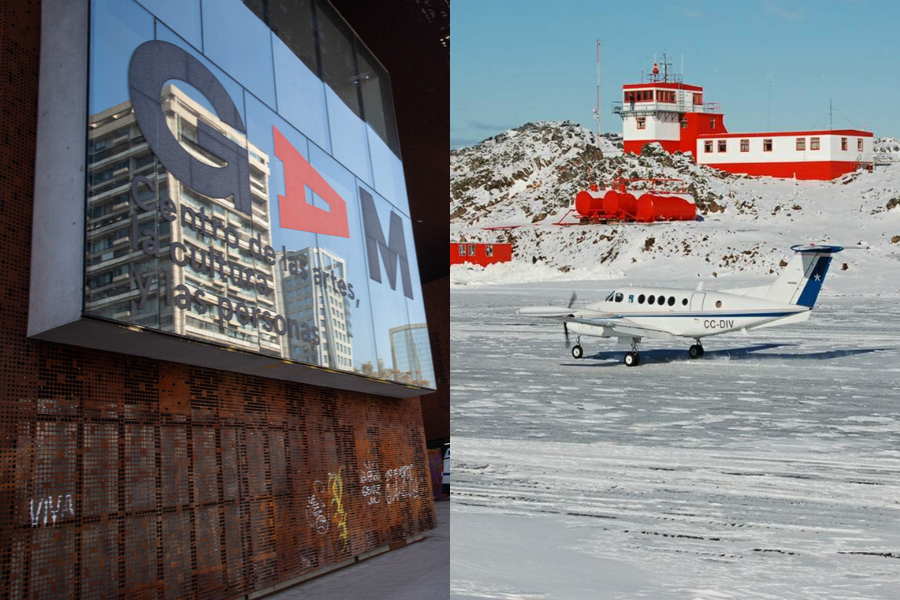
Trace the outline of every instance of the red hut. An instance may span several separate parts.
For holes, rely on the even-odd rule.
[[[470,263],[485,266],[496,263],[503,262],[510,262],[512,258],[512,245],[507,243],[478,243],[450,242],[450,264]]]

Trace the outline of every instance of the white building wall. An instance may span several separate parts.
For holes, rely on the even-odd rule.
[[[835,135],[833,136],[828,136],[829,150],[833,160],[840,161],[865,162],[873,162],[873,137],[864,137],[849,135]],[[841,137],[846,137],[848,141],[847,150],[842,152],[841,147]],[[858,149],[858,140],[862,139],[863,145],[863,149],[861,153]],[[821,142],[825,144],[825,137]]]
[[[646,123],[645,129],[637,129],[637,116],[626,116],[623,120],[623,140],[628,141],[661,140],[676,141],[680,140],[680,127],[676,113],[670,113],[657,116],[649,115],[644,116]],[[643,108],[656,103],[644,103],[639,105]],[[673,107],[673,104],[663,104],[659,106]]]
[[[809,135],[795,134],[782,135],[774,134],[766,137],[748,137],[698,138],[697,143],[697,160],[698,164],[766,163],[835,161],[872,162],[872,137],[864,137],[856,135],[824,134]],[[811,150],[811,140],[814,136],[820,139],[820,150]],[[772,139],[773,146],[771,151],[763,151],[763,143],[764,139]],[[749,151],[745,152],[740,151],[741,138],[749,140]],[[805,139],[805,150],[796,150],[796,140],[801,137]],[[848,137],[848,151],[841,151],[841,137]],[[720,140],[726,141],[726,152],[718,152],[718,145]],[[708,140],[713,142],[712,152],[705,152],[704,145]],[[858,152],[857,145],[859,139],[863,139],[863,153]]]

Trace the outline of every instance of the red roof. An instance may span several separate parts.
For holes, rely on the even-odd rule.
[[[710,134],[704,134],[698,135],[698,138],[739,138],[762,137],[815,136],[845,136],[868,137],[873,137],[873,133],[860,130],[819,130],[815,131],[799,131],[777,132],[744,133]]]
[[[623,90],[630,89],[678,89],[701,92],[703,91],[703,87],[674,82],[648,82],[650,83],[632,84],[623,84]]]

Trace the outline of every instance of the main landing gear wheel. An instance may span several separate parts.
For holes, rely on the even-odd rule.
[[[696,344],[689,347],[689,355],[691,359],[701,358],[705,353],[703,348],[700,344]]]
[[[629,367],[639,366],[640,362],[640,355],[636,352],[628,352],[624,357],[624,364]]]
[[[583,355],[583,349],[579,344],[575,344],[577,345],[573,346],[571,351],[572,355],[575,359],[580,359]]]

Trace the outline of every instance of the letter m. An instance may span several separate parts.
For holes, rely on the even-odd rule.
[[[361,202],[370,279],[382,283],[379,255],[384,266],[391,289],[396,290],[397,266],[399,262],[404,295],[409,298],[413,298],[408,259],[402,221],[399,215],[391,211],[388,239],[387,244],[372,196],[366,190],[359,188]]]

